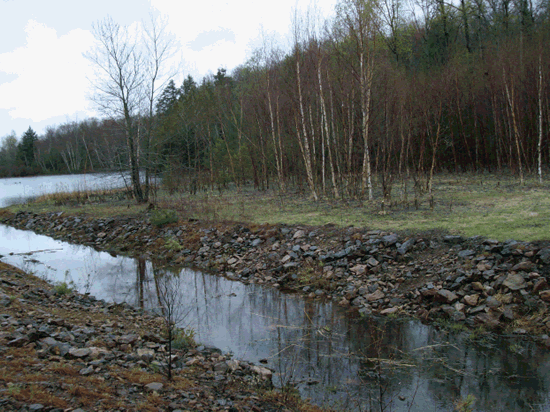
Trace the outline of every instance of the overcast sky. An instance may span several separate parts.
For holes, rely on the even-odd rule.
[[[251,0],[100,0],[88,1],[66,0],[0,0],[0,139],[14,130],[18,139],[30,126],[41,135],[47,126],[97,115],[88,100],[90,83],[87,79],[91,72],[89,62],[81,55],[93,45],[92,24],[110,15],[118,24],[127,25],[147,19],[150,13],[167,17],[170,30],[177,39],[183,65],[177,83],[190,73],[197,81],[209,73],[215,73],[220,66],[230,71],[250,57],[253,49],[261,44],[260,35],[261,31],[277,37],[282,47],[287,46],[293,8],[304,9],[310,5],[310,0],[281,0],[273,1]],[[320,15],[327,16],[332,13],[337,0],[317,0],[316,5]]]

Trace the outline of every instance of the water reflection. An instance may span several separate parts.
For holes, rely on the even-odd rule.
[[[449,335],[417,322],[392,320],[385,322],[351,316],[335,305],[307,300],[272,289],[243,284],[183,268],[162,268],[149,261],[113,256],[84,247],[71,245],[31,233],[0,226],[0,238],[9,240],[0,244],[0,253],[5,261],[21,266],[53,281],[72,281],[80,290],[114,302],[123,302],[149,309],[158,307],[158,282],[164,276],[178,276],[184,316],[181,325],[194,328],[200,341],[234,353],[235,357],[256,362],[265,361],[275,372],[274,382],[279,385],[295,382],[303,395],[320,404],[338,406],[349,410],[424,411],[452,411],[456,401],[469,395],[476,396],[475,411],[542,411],[550,409],[548,369],[550,365],[550,355],[532,345],[503,339],[490,340],[479,346],[467,342],[468,332]]]

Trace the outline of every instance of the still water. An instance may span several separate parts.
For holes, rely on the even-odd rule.
[[[22,203],[31,198],[46,194],[60,192],[70,192],[80,190],[105,189],[119,188],[124,186],[124,181],[125,177],[121,174],[110,174],[99,173],[95,174],[82,174],[64,175],[38,176],[19,178],[0,178],[0,207],[5,207],[12,204],[18,203]]]
[[[0,254],[3,260],[55,282],[71,282],[81,292],[87,292],[101,299],[154,309],[157,301],[155,282],[167,275],[178,279],[182,305],[181,325],[195,329],[198,341],[233,353],[236,358],[257,362],[264,361],[274,372],[274,384],[281,385],[291,382],[297,385],[302,394],[318,404],[359,411],[449,411],[454,409],[457,401],[471,395],[475,397],[474,411],[550,411],[550,354],[530,343],[504,338],[486,338],[483,342],[473,343],[469,341],[470,332],[445,333],[415,321],[368,319],[360,318],[331,303],[306,300],[297,295],[281,293],[276,289],[244,284],[181,267],[166,269],[157,267],[153,262],[119,256],[114,257],[107,253],[0,225]]]

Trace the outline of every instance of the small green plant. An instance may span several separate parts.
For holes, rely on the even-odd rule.
[[[165,245],[166,249],[174,251],[178,251],[182,249],[182,247],[178,240],[173,236],[172,236],[165,239]]]
[[[54,292],[58,295],[67,295],[73,292],[73,288],[66,282],[58,282],[54,287]]]
[[[511,352],[515,354],[520,354],[524,351],[521,345],[514,343],[509,346],[510,353]]]
[[[177,212],[171,209],[157,209],[152,212],[150,220],[152,224],[158,227],[161,227],[167,224],[176,223],[178,220]]]
[[[473,406],[476,400],[475,396],[470,394],[467,397],[462,399],[455,404],[455,410],[458,412],[472,412],[474,411]]]
[[[190,328],[186,329],[176,329],[174,332],[174,337],[172,343],[172,347],[175,349],[185,349],[192,348],[196,346],[195,337],[195,330]]]

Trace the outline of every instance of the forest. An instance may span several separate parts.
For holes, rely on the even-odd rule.
[[[87,119],[50,127],[40,137],[30,128],[19,140],[13,135],[4,137],[0,150],[0,176],[124,170],[146,170],[147,176],[160,174],[168,189],[191,191],[249,185],[261,190],[300,190],[314,198],[356,198],[391,197],[392,187],[404,181],[414,182],[414,186],[429,193],[435,173],[509,173],[521,184],[528,174],[542,180],[548,171],[550,114],[550,2],[519,0],[420,0],[410,7],[401,0],[341,0],[332,19],[323,22],[310,15],[293,17],[293,44],[286,51],[276,47],[267,37],[249,60],[229,73],[223,67],[200,80],[187,76],[180,86],[169,79],[157,93],[144,93],[143,101],[99,119]],[[119,35],[119,27],[105,25],[99,36]],[[148,191],[133,190],[138,200],[147,200]]]

